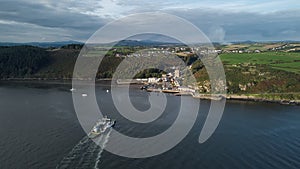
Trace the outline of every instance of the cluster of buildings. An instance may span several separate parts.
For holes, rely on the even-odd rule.
[[[157,77],[149,78],[148,79],[145,86],[141,88],[144,88],[142,89],[155,90],[160,90],[164,92],[177,93],[195,93],[199,88],[197,84],[196,83],[194,84],[183,85],[184,81],[184,76],[183,78],[182,73],[179,69],[175,69],[173,73],[171,73],[163,74],[161,78],[155,78]],[[205,90],[208,91],[210,91],[210,89]]]
[[[174,71],[174,75],[173,73],[162,74],[162,77],[160,78],[155,77],[149,78],[148,79],[146,83],[148,84],[148,87],[154,87],[159,88],[163,90],[176,90],[181,86],[180,82],[181,80],[180,75],[180,71],[181,70],[177,69]]]
[[[239,49],[236,49],[232,50],[223,50],[222,53],[240,53],[238,54],[247,53],[261,53],[262,51],[257,49],[255,50],[249,50],[247,49],[243,50]]]
[[[153,48],[138,51],[134,53],[123,55],[119,53],[117,53],[116,52],[115,57],[130,57],[128,58],[135,57],[149,57],[154,56],[169,55],[173,55],[175,54],[179,56],[185,56],[183,57],[193,56],[197,54],[199,56],[207,54],[218,54],[222,53],[222,50],[211,49],[207,47],[195,47],[191,48],[187,47],[165,47],[157,48],[153,47]]]

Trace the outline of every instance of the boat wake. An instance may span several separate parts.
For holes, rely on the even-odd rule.
[[[100,148],[100,150],[97,155],[96,161],[94,167],[94,169],[98,169],[98,166],[100,162],[101,155],[105,147],[107,142],[108,142],[111,131],[111,128],[108,133],[105,135],[104,135],[103,139],[101,139],[99,140],[102,141],[97,143],[101,143],[97,145],[101,145]]]
[[[101,155],[105,146],[109,139],[109,136],[111,132],[111,128],[108,132],[103,134],[97,138],[96,138],[95,142],[92,140],[87,136],[82,139],[70,152],[67,156],[65,156],[62,160],[56,167],[56,169],[62,169],[87,168],[91,168],[98,169],[101,160]]]

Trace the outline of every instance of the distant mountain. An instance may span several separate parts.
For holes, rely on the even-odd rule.
[[[253,44],[258,43],[256,41],[252,41],[248,40],[249,41],[241,41],[229,42],[232,44]]]
[[[60,47],[66,46],[72,44],[78,44],[83,45],[84,43],[76,41],[63,41],[61,42],[36,42],[20,43],[4,42],[0,42],[0,46],[24,46],[24,45],[40,47],[44,48],[55,47],[55,48]],[[181,45],[180,43],[170,42],[164,42],[148,40],[122,40],[116,43],[103,44],[101,45],[105,45],[109,46],[113,44],[115,44],[115,46],[160,46],[177,45]]]
[[[128,39],[117,42],[105,44],[100,44],[110,46],[115,43],[115,46],[144,46],[151,47],[162,46],[183,45],[187,45],[175,40],[163,39],[163,36],[151,36],[151,38],[147,36],[146,37],[148,38],[140,39]],[[60,42],[28,42],[24,43],[4,42],[0,42],[0,46],[23,46],[25,45],[38,47],[45,48],[53,47],[56,48],[74,44],[84,45],[84,43],[83,42],[73,41],[62,41]],[[287,40],[279,41],[253,41],[247,40],[249,41],[237,41],[226,43],[229,44],[246,44],[265,43],[300,43],[300,41]],[[218,46],[222,44],[223,43],[216,42],[212,42],[213,46]]]
[[[121,40],[123,41],[119,41],[116,45],[117,46],[155,46],[176,45],[180,44],[181,43],[169,42],[162,42],[158,41],[146,40]]]
[[[138,46],[151,47],[168,46],[181,45],[185,45],[181,43],[163,42],[158,41],[144,40],[120,40],[122,41],[107,43],[90,43],[87,45],[92,46],[96,46],[98,45],[107,47],[116,46],[126,46],[131,47]]]
[[[300,41],[294,40],[280,40],[264,41],[253,41],[247,40],[249,41],[240,41],[230,42],[230,44],[249,44],[264,43],[300,43]]]
[[[20,43],[4,42],[0,42],[0,46],[17,46],[26,45],[40,47],[44,48],[53,47],[60,47],[70,44],[83,44],[82,42],[74,41],[64,41],[60,42],[32,42]]]

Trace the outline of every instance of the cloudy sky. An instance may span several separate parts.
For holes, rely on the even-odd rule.
[[[114,20],[119,19],[128,15],[143,12],[159,11],[175,15],[183,18],[191,22],[204,32],[212,41],[226,42],[252,40],[253,41],[292,40],[300,40],[300,0],[193,0],[90,0],[61,0],[57,1],[51,0],[1,0],[0,13],[0,42],[36,42],[63,41],[74,40],[84,42],[97,30],[106,24]]]

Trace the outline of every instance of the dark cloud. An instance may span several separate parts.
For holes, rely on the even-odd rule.
[[[21,0],[5,0],[1,2],[0,11],[0,35],[1,41],[49,41],[72,40],[87,40],[91,34],[110,21],[109,15],[103,14],[97,15],[97,9],[101,8],[101,2],[104,6],[104,1],[99,1],[98,5],[94,7],[92,1],[87,0],[83,2],[71,1],[61,1],[57,2],[51,1],[32,2]],[[151,3],[147,6],[133,1],[129,4],[121,1],[116,1],[115,5],[119,5],[118,8],[122,9],[122,6],[135,6],[135,8],[118,13],[114,16],[121,16],[138,12],[157,10],[179,16],[184,18],[191,22],[198,27],[214,41],[222,41],[227,42],[241,40],[257,40],[261,41],[266,40],[300,40],[300,10],[291,10],[263,13],[254,12],[221,10],[205,8],[181,9],[177,8],[173,9],[163,8],[154,8],[155,4]]]
[[[59,39],[64,39],[67,37],[77,40],[84,40],[107,22],[107,20],[97,17],[73,12],[69,10],[62,10],[59,8],[51,8],[46,6],[42,4],[35,3],[31,3],[24,1],[5,1],[1,3],[0,10],[0,20],[9,21],[13,21],[17,24],[1,25],[1,34],[7,34],[8,37],[14,34],[13,29],[16,35],[25,30],[32,33],[35,37],[40,33],[45,33],[46,30],[50,31],[48,35],[53,33],[54,39],[55,35],[51,30],[56,31],[60,35],[55,38]],[[66,32],[72,36],[61,37],[61,32]],[[33,28],[30,31],[30,25]],[[67,3],[65,7],[68,7]],[[44,35],[39,35],[42,37]]]
[[[187,10],[177,11],[168,11],[188,20],[194,24],[202,30],[205,34],[211,34],[214,30],[216,33],[220,32],[220,28],[224,29],[225,35],[225,41],[255,40],[259,41],[270,40],[300,40],[300,11],[286,11],[269,13],[263,14],[264,13],[232,12],[218,11],[212,10],[196,9],[185,11]],[[217,29],[213,30],[215,26]]]
[[[90,16],[78,13],[75,13],[69,10],[61,10],[58,8],[52,8],[45,6],[41,4],[28,3],[24,1],[7,1],[1,4],[0,9],[3,13],[0,13],[0,18],[3,19],[35,24],[42,26],[49,27],[72,28],[87,28],[91,26],[97,27],[102,24],[103,24],[103,20],[97,17]]]

